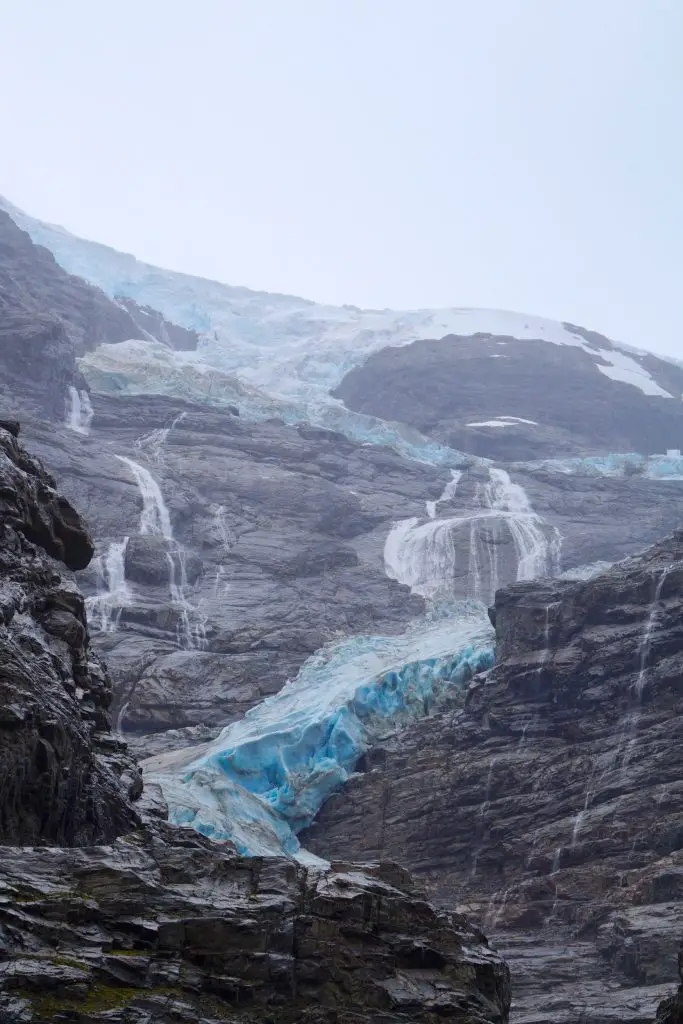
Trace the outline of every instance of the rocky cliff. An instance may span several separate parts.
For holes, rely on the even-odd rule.
[[[112,734],[107,710],[112,692],[107,674],[90,649],[82,595],[57,571],[56,558],[72,568],[83,568],[92,554],[93,544],[75,509],[55,491],[53,478],[18,444],[16,423],[0,425],[0,731],[0,844],[0,1020],[5,1024],[199,1022],[359,1022],[457,1021],[496,1024],[508,1020],[509,975],[501,959],[463,917],[435,912],[404,870],[385,862],[363,867],[345,864],[307,869],[284,859],[238,858],[230,847],[164,824],[164,805],[152,788],[141,800],[141,774],[124,743]]]
[[[31,843],[4,854],[2,941],[11,956],[4,990],[16,1018],[139,1023],[148,1019],[370,1021],[506,1018],[507,974],[481,936],[458,915],[464,909],[489,931],[512,964],[517,1024],[650,1023],[658,1000],[672,991],[680,894],[679,633],[680,536],[605,574],[605,564],[632,555],[680,524],[683,458],[660,454],[681,442],[681,368],[574,326],[486,311],[369,311],[331,307],[172,274],[14,213],[0,218],[0,343],[4,413],[21,415],[24,444],[52,468],[62,492],[8,435],[5,500],[21,594],[9,586],[7,629],[20,717],[6,763],[20,797],[8,799],[8,842]],[[140,778],[120,735],[142,756],[176,754],[188,764],[225,725],[237,721],[299,674],[316,679],[321,702],[341,683],[357,685],[360,705],[379,691],[384,703],[351,782],[329,802],[304,842],[336,859],[331,872],[257,857],[247,861],[195,834],[168,828],[155,788],[136,800]],[[497,667],[461,695],[461,617],[489,602],[496,591]],[[348,858],[400,860],[418,872],[447,917],[439,917],[396,867],[350,868]],[[324,772],[331,770],[324,729],[345,710],[321,720],[307,700]],[[278,796],[291,803],[286,758],[264,766],[260,783],[277,776]],[[112,676],[115,736],[108,729],[109,680],[93,652],[105,656]],[[532,582],[570,569],[578,581]],[[423,648],[439,613],[438,646]],[[85,513],[94,539],[90,542],[73,508]],[[396,694],[406,684],[412,698],[409,713]]]
[[[375,748],[360,774],[326,804],[303,843],[323,856],[394,857],[423,876],[441,904],[468,909],[490,931],[510,962],[514,981],[514,1020],[537,1024],[650,1020],[672,974],[681,935],[680,902],[683,896],[683,835],[680,810],[683,797],[683,531],[588,582],[524,583],[498,592],[494,610],[498,662],[491,672],[472,681],[460,707],[442,710]]]
[[[17,442],[15,424],[0,425],[0,703],[0,831],[3,843],[76,845],[109,840],[134,826],[138,820],[132,801],[142,791],[140,771],[111,733],[108,710],[112,697],[110,678],[89,645],[84,600],[77,588],[55,570],[55,558],[73,569],[85,567],[93,553],[93,542],[75,509],[55,491],[55,482]]]
[[[419,341],[401,348],[387,347],[373,354],[364,364],[350,370],[335,392],[352,410],[404,422],[452,447],[499,460],[512,461],[624,451],[648,454],[678,447],[683,433],[683,368],[655,356],[617,347],[602,335],[571,325],[564,326],[586,345],[549,344],[543,340],[514,338],[505,334],[443,337],[439,340]]]

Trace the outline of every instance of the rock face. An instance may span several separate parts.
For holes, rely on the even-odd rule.
[[[89,647],[84,602],[78,590],[56,572],[50,554],[77,568],[87,564],[93,544],[75,510],[55,492],[52,478],[18,445],[15,426],[0,429],[0,576],[0,776],[0,1020],[4,1022],[124,1022],[128,1024],[231,1021],[393,1022],[449,1020],[501,1024],[508,1019],[509,975],[500,957],[488,949],[485,937],[460,917],[435,912],[402,869],[387,863],[361,868],[346,864],[307,870],[286,860],[241,860],[229,847],[163,824],[164,808],[153,790],[140,801],[141,776],[125,745],[111,734],[107,710],[112,692],[107,674]]]
[[[656,1024],[683,1024],[683,951],[680,951],[678,959],[679,974],[681,979],[681,984],[676,994],[663,1001],[660,1005],[657,1013]]]
[[[139,769],[111,734],[108,710],[112,697],[110,679],[89,645],[83,597],[73,584],[59,575],[49,554],[72,568],[84,568],[93,553],[93,543],[83,523],[71,505],[54,490],[54,480],[22,449],[13,433],[0,426],[0,778],[0,834],[4,843],[23,844],[57,843],[68,846],[109,840],[134,826],[138,819],[131,800],[142,791]]]
[[[63,421],[68,387],[84,388],[85,382],[77,366],[76,358],[104,343],[114,343],[133,338],[151,336],[174,348],[195,348],[197,335],[168,323],[158,313],[154,316],[141,309],[132,301],[119,305],[111,301],[104,293],[62,269],[48,250],[33,243],[4,210],[0,209],[0,359],[3,369],[0,391],[4,407],[16,409],[42,419]]]
[[[4,897],[0,913],[5,959],[0,962],[0,1016],[3,1021],[151,1024],[229,1022],[299,1022],[365,1024],[452,1021],[498,1024],[507,1020],[509,975],[500,958],[487,947],[484,937],[460,917],[435,912],[404,871],[389,863],[360,867],[335,863],[329,871],[307,871],[286,860],[243,860],[198,835],[159,825],[117,840],[112,846],[75,851],[57,850],[33,851],[28,858],[3,850],[0,874]]]
[[[406,423],[454,448],[505,461],[525,460],[613,451],[656,453],[678,446],[683,433],[683,410],[679,398],[683,388],[683,368],[649,355],[628,355],[674,398],[646,394],[630,382],[638,378],[628,371],[613,379],[596,369],[615,351],[611,342],[598,334],[567,325],[594,346],[594,355],[578,347],[500,336],[448,337],[433,341],[419,341],[401,348],[387,347],[371,355],[364,364],[349,371],[335,392],[352,410]],[[506,426],[496,419],[510,419]]]
[[[471,683],[460,709],[441,711],[374,749],[361,773],[324,806],[314,827],[300,838],[308,848],[324,856],[393,857],[425,877],[435,898],[446,906],[466,907],[490,930],[511,964],[514,982],[513,1020],[543,1024],[613,1019],[610,1003],[619,1007],[619,1021],[649,1021],[673,976],[672,967],[681,938],[680,902],[683,897],[683,754],[683,531],[589,582],[523,583],[498,593],[494,610],[498,663],[488,675]],[[606,978],[611,977],[612,993],[606,998]]]

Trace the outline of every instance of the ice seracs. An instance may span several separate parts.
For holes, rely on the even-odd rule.
[[[308,659],[294,680],[229,726],[212,743],[151,758],[143,764],[146,780],[160,783],[174,823],[193,828],[216,839],[231,840],[243,854],[303,856],[296,834],[311,822],[325,799],[348,778],[377,733],[424,714],[443,691],[464,685],[474,673],[493,664],[493,631],[482,606],[466,601],[446,611],[429,615],[398,637],[358,636],[323,649]]]
[[[211,386],[206,374],[223,373],[235,378],[235,397],[243,415],[254,414],[263,402],[274,401],[300,418],[322,423],[324,408],[331,414],[335,403],[329,393],[339,384],[346,372],[385,346],[403,346],[419,340],[458,336],[464,344],[475,344],[478,335],[499,337],[504,351],[517,340],[539,340],[554,345],[581,348],[590,358],[596,371],[618,382],[632,385],[647,395],[670,399],[672,395],[655,381],[636,350],[588,339],[580,330],[552,320],[511,312],[454,307],[437,310],[364,310],[351,306],[329,306],[290,296],[252,291],[153,267],[105,246],[79,239],[60,228],[35,220],[4,201],[5,208],[34,241],[47,247],[66,270],[83,277],[113,297],[123,296],[161,312],[167,319],[202,334],[197,352],[177,352],[145,338],[128,347],[121,371],[136,380],[147,375],[147,392],[181,396],[188,385],[211,401]],[[106,362],[112,357],[99,349],[83,358],[82,367],[93,387],[107,389]],[[156,358],[158,364],[152,379],[146,366]],[[165,349],[165,358],[158,358],[158,348]]]

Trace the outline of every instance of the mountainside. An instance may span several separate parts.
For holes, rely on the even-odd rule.
[[[169,320],[201,334],[196,353],[176,353],[147,339],[100,349],[81,364],[92,388],[98,391],[165,394],[213,405],[236,404],[243,415],[259,418],[276,415],[288,422],[305,421],[341,430],[354,439],[392,444],[425,460],[453,464],[453,448],[509,461],[623,450],[651,454],[678,447],[683,431],[683,367],[678,363],[613,342],[594,331],[522,314],[469,309],[398,311],[325,306],[302,299],[238,288],[152,267],[100,244],[80,240],[61,228],[37,221],[0,199],[13,218],[39,244],[47,246],[67,272],[80,275],[115,299],[135,302],[159,311]],[[428,443],[398,423],[414,427],[437,442]]]
[[[210,992],[254,993],[267,974],[254,1014],[219,1019],[264,1021],[279,998],[295,1015],[312,969],[299,955],[312,905],[320,969],[308,1019],[328,1021],[330,1001],[341,1000],[340,1021],[421,1019],[506,1020],[506,972],[469,925],[451,916],[448,935],[397,868],[330,869],[320,857],[389,857],[415,869],[447,912],[466,907],[503,948],[512,965],[516,1024],[648,1023],[674,980],[682,792],[678,754],[680,534],[642,557],[620,563],[679,527],[683,479],[682,367],[574,326],[512,314],[470,310],[371,312],[235,288],[165,271],[39,222],[6,205],[11,217],[0,212],[0,351],[3,415],[21,417],[23,443],[56,473],[66,523],[81,510],[92,532],[79,559],[64,559],[84,592],[90,643],[109,665],[116,736],[108,738],[128,809],[107,840],[146,816],[140,840],[116,839],[112,853],[88,851],[87,862],[108,873],[97,924],[112,948],[131,951],[116,901],[119,887],[131,885],[124,913],[139,918],[151,908],[155,936],[168,906],[186,923],[193,905],[222,949],[195,942],[171,963],[165,939],[134,942],[145,963],[79,962],[76,991],[114,970],[117,984],[150,986],[171,988],[174,1004],[192,989],[192,969],[211,964]],[[390,1002],[361,1004],[356,979],[384,910],[391,924],[369,969]],[[42,893],[52,872],[67,880],[83,869],[80,855],[45,853],[30,863]],[[271,867],[283,926],[295,936],[282,962],[279,936],[256,967],[256,935],[271,935]],[[83,604],[71,580],[59,611],[83,659]],[[363,908],[362,940],[341,925],[344,889]],[[69,897],[58,912],[77,922],[68,957],[82,945],[85,909]],[[239,969],[223,960],[225,914],[241,936]],[[41,510],[29,541],[64,557]],[[469,965],[465,995],[436,996],[449,986],[471,954],[487,976]],[[143,761],[147,795],[131,804],[139,778],[121,736]],[[60,843],[98,841],[93,828],[68,836],[32,823]],[[269,987],[284,963],[289,996]],[[237,919],[230,896],[247,876]],[[31,928],[48,935],[43,903]],[[179,888],[150,895],[156,878]],[[198,864],[198,889],[187,892],[188,878]],[[74,728],[99,758],[98,742]],[[386,981],[407,968],[411,982]],[[25,868],[12,860],[12,886]],[[495,601],[495,630],[485,609]]]
[[[419,341],[402,348],[387,347],[371,355],[363,365],[350,369],[334,393],[349,407],[359,412],[409,424],[443,444],[494,459],[511,461],[620,452],[661,453],[680,446],[683,435],[683,367],[645,353],[618,348],[601,335],[565,324],[567,340],[547,341],[519,338],[482,332],[472,338],[452,335],[437,341]]]
[[[591,580],[519,583],[495,595],[496,667],[470,684],[461,707],[438,709],[411,730],[377,744],[366,760],[365,769],[326,803],[312,829],[301,836],[305,847],[323,856],[394,857],[425,877],[436,900],[474,915],[507,957],[513,976],[513,1019],[532,1024],[650,1020],[664,982],[675,981],[675,959],[682,937],[683,861],[683,627],[682,623],[683,531]]]
[[[509,1004],[509,976],[503,962],[463,917],[435,912],[405,872],[393,864],[304,869],[285,859],[238,858],[230,844],[219,845],[164,824],[165,808],[158,792],[148,784],[143,800],[140,772],[124,743],[110,731],[110,681],[89,646],[82,596],[56,570],[55,557],[71,568],[82,568],[92,555],[92,543],[77,513],[53,488],[54,481],[16,441],[16,424],[1,424],[0,457],[2,603],[0,607],[0,764],[3,782],[0,797],[0,1016],[2,1024],[53,1024],[57,1022],[150,1024],[269,1021],[361,1024],[443,1020],[504,1022]]]

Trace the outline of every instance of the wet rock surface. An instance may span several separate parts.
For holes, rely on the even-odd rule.
[[[683,532],[591,581],[519,584],[498,593],[495,608],[498,662],[488,675],[473,680],[459,709],[440,711],[379,745],[368,758],[365,770],[327,803],[302,843],[323,856],[393,857],[424,877],[434,898],[446,906],[465,908],[488,930],[510,964],[513,978],[513,1021],[537,1024],[604,1020],[649,1021],[671,982],[681,937],[683,885],[683,724]]]
[[[18,442],[14,435],[0,426],[0,779],[0,834],[4,843],[77,845],[112,839],[139,821],[132,800],[142,790],[139,769],[110,733],[109,707],[112,695],[110,678],[89,644],[84,599],[68,578],[61,575],[50,555],[73,567],[84,567],[93,553],[93,543],[84,524],[72,506],[54,490],[54,481]]]
[[[345,863],[308,871],[290,861],[238,858],[230,847],[164,824],[165,804],[153,787],[144,796],[137,764],[109,727],[110,680],[89,646],[83,596],[61,576],[46,551],[27,539],[41,522],[46,546],[69,564],[84,562],[93,545],[76,511],[54,491],[52,478],[20,447],[14,434],[0,428],[0,493],[5,504],[0,531],[0,941],[0,1022],[146,1024],[161,1022],[356,1022],[461,1021],[504,1024],[509,1004],[509,974],[503,962],[463,917],[436,912],[403,869],[388,863],[359,867]]]
[[[681,984],[676,994],[662,1001],[658,1009],[656,1020],[656,1024],[683,1024],[683,949],[679,952],[678,961],[678,967]]]
[[[156,1024],[175,1022],[289,1022],[393,1024],[447,1020],[493,1024],[507,1020],[509,975],[499,956],[489,949],[483,936],[460,916],[436,913],[403,870],[391,864],[357,866],[337,863],[327,870],[306,870],[287,860],[242,859],[201,836],[159,824],[121,838],[110,846],[79,850],[1,851],[0,880],[3,896],[0,912],[4,948],[0,968],[0,1019],[6,1021]]]

